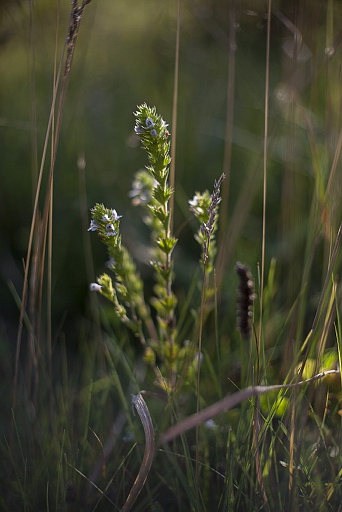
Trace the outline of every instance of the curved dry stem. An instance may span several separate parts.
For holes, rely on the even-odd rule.
[[[228,396],[206,408],[190,416],[181,422],[167,429],[159,438],[159,444],[168,443],[181,434],[214,417],[223,412],[231,409],[245,400],[250,399],[251,397],[260,395],[272,391],[293,388],[321,379],[330,374],[340,373],[339,370],[330,370],[319,373],[308,379],[296,383],[280,385],[260,386],[253,386],[239,391],[233,394]]]
[[[142,489],[145,483],[151,467],[154,455],[155,448],[154,431],[151,417],[149,411],[141,393],[137,395],[132,395],[132,403],[135,407],[143,426],[145,435],[145,450],[143,460],[139,471],[131,490],[123,507],[121,512],[129,512]]]

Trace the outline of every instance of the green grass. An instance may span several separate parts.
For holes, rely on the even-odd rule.
[[[181,11],[177,127],[170,125],[171,141],[176,140],[173,230],[178,241],[174,256],[177,333],[176,342],[182,348],[187,339],[196,346],[201,337],[203,359],[198,380],[190,349],[177,363],[177,386],[164,390],[156,385],[156,373],[145,362],[139,340],[119,322],[110,303],[87,291],[88,283],[103,272],[106,256],[95,237],[88,234],[90,208],[99,201],[123,215],[120,227],[124,243],[133,256],[144,283],[147,304],[153,295],[153,273],[148,265],[149,234],[138,211],[126,198],[135,172],[147,162],[132,136],[136,106],[146,100],[171,124],[177,6],[148,0],[143,7],[134,1],[92,2],[84,10],[70,76],[59,80],[51,132],[47,129],[52,99],[56,22],[58,18],[56,73],[68,23],[68,10],[39,4],[31,12],[28,4],[6,12],[4,19],[12,35],[1,56],[6,70],[0,89],[5,100],[0,118],[4,141],[0,164],[3,169],[2,236],[1,269],[8,286],[1,290],[0,369],[1,415],[0,510],[97,511],[121,510],[143,462],[145,438],[139,416],[132,410],[131,395],[146,389],[145,400],[154,424],[157,449],[149,475],[133,511],[341,511],[341,378],[338,372],[303,385],[248,397],[233,408],[225,407],[209,423],[200,422],[165,444],[157,444],[163,432],[216,402],[252,385],[289,384],[341,366],[341,188],[340,49],[336,32],[342,13],[336,2],[281,6],[272,15],[270,32],[262,14],[268,10],[263,4],[255,17],[218,1],[216,6],[182,4]],[[227,176],[222,188],[215,271],[205,284],[206,301],[201,303],[202,273],[199,264],[201,249],[192,238],[198,228],[186,205],[196,191],[211,190],[223,170]],[[245,341],[236,328],[237,279],[234,269],[237,260],[247,264],[253,275],[256,295],[251,336]],[[307,61],[293,60],[281,45],[294,29],[302,31]],[[228,48],[233,13],[238,23],[235,53]],[[324,52],[329,46],[336,48],[332,56]],[[42,170],[41,189],[37,186],[40,166]],[[32,13],[31,37],[26,35]]]

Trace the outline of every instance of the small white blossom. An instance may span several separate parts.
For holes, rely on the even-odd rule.
[[[111,219],[114,223],[115,222],[121,218],[122,216],[117,214],[117,211],[114,209],[111,210],[110,221]]]
[[[99,228],[99,224],[94,220],[91,220],[90,227],[89,226],[88,231],[95,231]]]
[[[101,291],[102,287],[102,286],[96,283],[90,283],[89,287],[90,291],[93,291],[97,292]]]
[[[150,128],[154,127],[154,123],[152,119],[151,118],[147,118],[145,122],[147,128]]]
[[[218,426],[213,419],[208,419],[208,420],[204,422],[205,427],[209,429],[213,430],[217,429]]]
[[[189,200],[188,203],[191,207],[197,207],[199,203],[199,200],[197,195],[195,195],[192,200]]]
[[[116,234],[115,228],[113,224],[112,223],[108,223],[105,228],[106,230],[106,234],[109,236],[115,236]]]

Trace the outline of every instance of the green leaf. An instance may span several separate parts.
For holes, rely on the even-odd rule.
[[[177,239],[172,237],[168,237],[170,238],[166,238],[160,239],[157,241],[158,245],[162,251],[166,254],[170,254],[175,246],[177,242]]]

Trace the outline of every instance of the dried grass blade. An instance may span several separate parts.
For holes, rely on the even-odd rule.
[[[145,435],[145,450],[143,460],[139,471],[131,490],[123,507],[121,512],[129,512],[142,489],[145,483],[151,467],[154,456],[155,449],[154,430],[151,417],[149,411],[141,393],[137,395],[132,395],[132,402],[139,416],[143,426]]]

